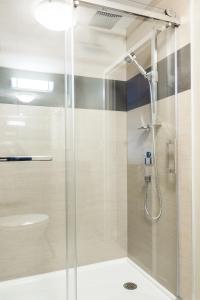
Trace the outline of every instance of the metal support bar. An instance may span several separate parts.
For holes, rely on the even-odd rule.
[[[138,16],[143,17],[149,18],[162,21],[169,22],[169,23],[174,25],[175,26],[179,26],[180,24],[180,20],[176,17],[171,17],[167,15],[151,11],[144,9],[139,9],[139,8],[114,2],[103,0],[80,0],[79,2],[84,4],[91,5],[96,5],[101,7],[104,8],[114,9],[122,12]]]
[[[12,162],[29,161],[51,161],[54,159],[50,156],[2,156],[4,157],[0,157],[0,162]]]
[[[74,4],[74,6],[76,9],[79,5],[79,0],[73,0]]]
[[[152,92],[152,124],[156,124],[158,123],[157,106],[158,94],[157,96],[158,82],[158,52],[157,41],[158,31],[156,30],[154,30],[151,40],[151,72],[152,76],[151,80]]]
[[[176,174],[176,142],[171,140],[167,143],[168,153],[168,169],[169,173],[174,174]]]

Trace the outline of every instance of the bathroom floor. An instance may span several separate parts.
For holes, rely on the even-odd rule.
[[[125,258],[117,260],[81,267],[78,270],[78,291],[77,295],[79,300],[135,300],[164,300],[177,299],[167,291],[149,279],[147,275]],[[66,300],[66,272],[64,271],[55,272],[4,282],[0,284],[0,299],[9,300]],[[123,287],[124,282],[133,282],[138,285],[136,290],[128,290]]]

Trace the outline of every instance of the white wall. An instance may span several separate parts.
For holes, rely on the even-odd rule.
[[[200,95],[199,81],[200,59],[199,55],[200,51],[200,37],[199,33],[200,27],[200,17],[199,13],[200,9],[200,4],[199,0],[191,0],[191,19],[192,51],[192,143],[193,147],[192,156],[192,165],[193,195],[193,254],[193,265],[194,269],[193,288],[193,300],[200,300],[200,187],[199,183],[200,165],[200,120],[200,101],[199,103]]]

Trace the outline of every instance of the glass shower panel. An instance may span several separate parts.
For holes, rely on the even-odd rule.
[[[134,44],[133,48],[136,59],[136,64],[128,61],[127,70],[127,116],[128,158],[127,171],[128,239],[128,257],[135,263],[148,273],[172,293],[178,295],[179,290],[178,279],[178,206],[177,198],[176,127],[176,46],[175,32],[174,28],[158,26],[152,29],[151,35]],[[139,69],[137,63],[146,70],[146,77],[142,74],[144,70]]]
[[[0,32],[2,45],[0,53],[0,182],[0,299],[14,300],[31,299],[35,300],[42,299],[66,299],[66,231],[65,188],[65,79],[65,53],[64,48],[65,38],[64,33],[49,31],[35,21],[33,11],[33,1],[16,1],[8,0],[0,2]]]
[[[76,231],[76,167],[75,138],[75,121],[74,98],[74,74],[73,45],[74,41],[73,36],[73,28],[71,27],[65,34],[65,80],[66,96],[65,100],[66,132],[65,131],[66,137],[66,211],[67,223],[66,232],[67,240],[66,238],[67,252],[67,299],[73,300],[77,300],[77,254]],[[73,12],[73,4],[71,0],[71,7]],[[74,20],[76,16],[74,14],[73,18]]]
[[[158,281],[175,295],[179,295],[179,250],[178,243],[179,239],[178,232],[178,208],[177,185],[178,174],[177,155],[177,128],[176,124],[177,120],[176,116],[177,96],[177,76],[176,72],[177,68],[176,61],[177,61],[176,38],[176,30],[170,27],[165,30],[157,34],[156,44],[157,60],[158,81],[157,86],[157,122],[158,126],[156,133],[157,170],[162,208],[162,215],[158,222],[153,224],[152,239],[153,242],[152,273]]]
[[[130,259],[153,277],[172,293],[178,295],[179,290],[178,279],[178,205],[177,199],[176,126],[176,49],[175,28],[154,27],[150,36],[144,38],[133,46],[136,62],[132,63],[128,56],[127,73],[127,118],[128,156],[127,173],[128,237],[127,241],[128,247],[127,252]],[[109,72],[108,76],[119,69],[125,62],[119,61]]]
[[[128,222],[128,257],[147,272],[151,273],[152,267],[152,223],[145,215],[145,197],[146,193],[145,188],[145,176],[150,176],[150,170],[146,170],[144,165],[145,153],[152,152],[152,137],[150,131],[151,117],[151,113],[149,105],[150,99],[150,92],[148,80],[141,74],[135,64],[127,64],[128,79],[127,82],[127,142],[128,149],[127,168],[127,188]],[[149,73],[151,69],[151,39],[153,32],[153,30],[151,36],[147,36],[146,41],[142,41],[135,50],[135,53],[138,61]],[[149,192],[150,200],[148,204],[150,210],[152,207],[151,198],[151,191]]]
[[[132,18],[128,15],[124,17],[125,25],[113,24],[119,20],[118,12],[110,10],[104,15],[102,8],[95,6],[86,6],[81,3],[77,11],[77,22],[74,29],[74,74],[75,96],[75,132],[76,154],[76,207],[77,249],[77,299],[83,299],[104,298],[105,286],[109,286],[112,279],[112,268],[121,258],[126,257],[127,233],[127,205],[126,200],[127,180],[126,172],[127,168],[126,129],[126,69],[122,68],[121,72],[112,77],[109,82],[104,80],[106,69],[127,51],[125,39],[127,26],[132,22]],[[111,88],[110,97],[106,96],[108,84]],[[117,16],[113,19],[109,17],[109,13]]]
[[[123,297],[123,283],[130,281],[134,271],[141,268],[174,294],[176,294],[177,262],[177,234],[175,147],[176,128],[175,119],[175,50],[174,29],[166,27],[165,23],[138,17],[114,10],[81,3],[76,10],[76,23],[73,30],[74,34],[73,50],[74,60],[74,103],[73,107],[74,115],[75,191],[76,218],[77,299],[103,299],[109,294],[112,299],[116,298],[116,293]],[[162,215],[154,222],[149,215],[157,216],[162,209]],[[145,154],[150,161],[149,166],[144,163]],[[170,259],[168,271],[163,261]],[[151,104],[150,91],[152,91],[152,99],[155,103]],[[153,146],[153,135],[156,139]],[[159,193],[163,199],[157,198]],[[156,159],[157,170],[154,168]],[[166,226],[169,220],[171,226]],[[163,240],[166,233],[167,239]]]
[[[119,24],[112,30],[113,25],[100,7],[90,5],[86,6],[81,3],[77,10],[77,21],[74,30],[74,75],[75,97],[75,132],[76,154],[76,172],[77,240],[77,258],[78,266],[84,266],[126,256],[126,216],[127,212],[126,205],[126,163],[127,159],[126,148],[126,73],[125,69],[109,82],[117,92],[109,99],[105,97],[105,88],[104,75],[107,68],[126,51],[126,46],[124,33],[132,18],[128,16],[124,17],[126,22],[123,29]],[[79,286],[80,288],[81,280],[77,280]],[[81,275],[78,270],[78,279]],[[90,290],[85,288],[86,292]],[[116,13],[115,11],[109,13]]]

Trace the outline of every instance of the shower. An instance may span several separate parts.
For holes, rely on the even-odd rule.
[[[152,7],[147,0],[145,5],[128,0],[50,0],[8,1],[2,0],[0,12],[2,32],[1,43],[6,46],[0,49],[0,130],[1,138],[0,161],[0,241],[0,300],[131,300],[178,300],[180,283],[191,270],[185,267],[185,253],[179,252],[179,238],[188,240],[190,222],[182,225],[178,217],[185,218],[184,210],[188,208],[188,187],[180,182],[191,179],[189,165],[186,173],[179,167],[190,156],[185,157],[185,150],[175,152],[180,129],[181,145],[187,146],[183,136],[191,124],[183,124],[182,119],[188,115],[186,100],[190,99],[187,90],[181,91],[182,100],[177,103],[176,87],[190,85],[185,80],[185,65],[178,70],[175,60],[177,52],[177,63],[187,62],[190,46],[183,47],[183,51],[177,47],[175,27],[180,21],[165,14],[163,8]],[[183,84],[174,76],[179,73],[184,79]],[[184,258],[184,265],[179,267],[179,256]],[[191,285],[190,278],[186,277],[184,285]],[[176,114],[181,117],[181,123],[176,121]],[[178,168],[182,172],[179,180]],[[182,252],[184,243],[180,239]],[[20,46],[16,48],[16,40]],[[185,114],[180,116],[184,108]]]
[[[134,52],[132,52],[127,56],[125,57],[125,61],[130,64],[133,63],[135,63],[141,74],[147,79],[149,78],[150,75],[151,77],[151,73],[147,73],[143,67],[141,66],[137,60],[136,55]]]
[[[159,206],[158,212],[156,216],[151,215],[153,214],[149,211],[149,203],[150,203],[148,195],[149,185],[151,184],[152,180],[151,175],[145,176],[147,175],[144,176],[145,184],[145,196],[144,207],[146,215],[154,222],[158,222],[162,215],[163,205],[162,201],[162,197],[160,187],[158,170],[157,163],[156,138],[156,131],[159,126],[160,126],[157,122],[157,112],[155,99],[153,99],[152,83],[154,79],[152,78],[154,77],[152,71],[147,72],[143,67],[137,60],[136,54],[132,51],[130,54],[125,57],[125,61],[129,64],[130,64],[134,63],[137,67],[140,72],[148,82],[149,86],[150,94],[150,98],[151,120],[151,124],[149,125],[140,127],[139,129],[151,131],[152,133],[153,156],[152,158],[151,152],[147,152],[145,155],[145,167],[152,165],[153,167],[155,179],[155,187],[157,198],[158,198]]]

